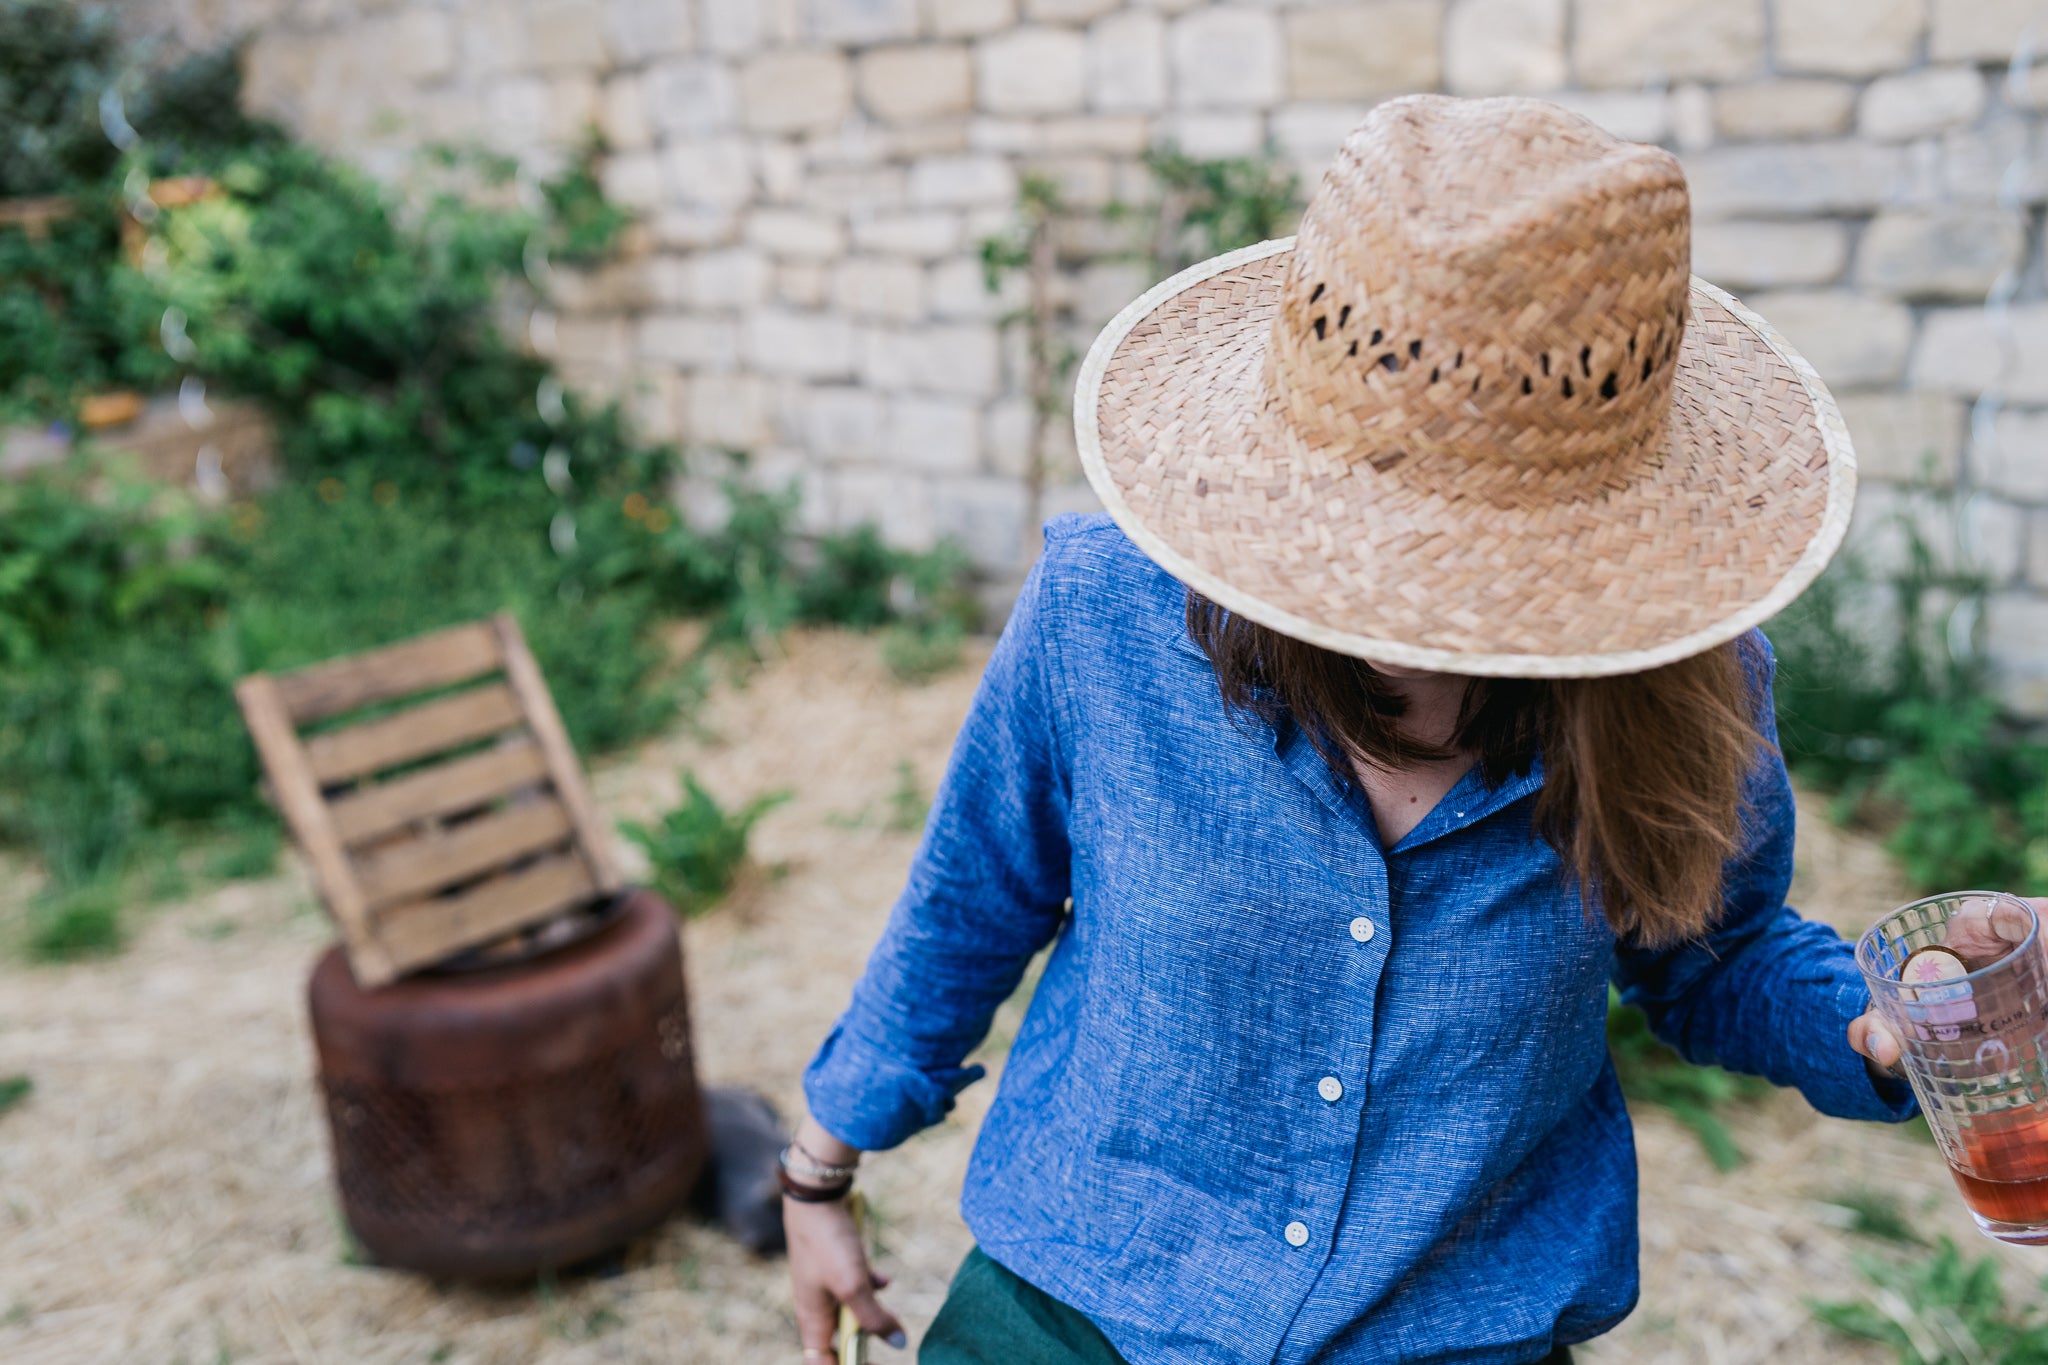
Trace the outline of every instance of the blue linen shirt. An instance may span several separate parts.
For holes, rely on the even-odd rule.
[[[901,899],[853,997],[804,1078],[813,1117],[854,1147],[884,1150],[942,1117],[982,1068],[961,1066],[1039,948],[1054,944],[971,1158],[962,1213],[989,1256],[1093,1319],[1133,1365],[1529,1361],[1608,1329],[1633,1308],[1638,1284],[1633,1136],[1603,1036],[1609,975],[1682,1054],[1796,1086],[1825,1114],[1900,1119],[1913,1111],[1903,1087],[1876,1086],[1843,1035],[1867,1000],[1845,942],[1786,908],[1795,814],[1784,767],[1773,751],[1752,780],[1745,850],[1728,869],[1725,916],[1705,941],[1659,953],[1625,947],[1585,912],[1530,820],[1542,767],[1493,789],[1469,772],[1411,832],[1383,850],[1364,793],[1335,776],[1300,731],[1227,716],[1209,663],[1184,629],[1184,588],[1143,556],[1105,516],[1057,518],[974,697]]]

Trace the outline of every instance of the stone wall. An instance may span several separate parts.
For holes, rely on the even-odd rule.
[[[1277,147],[1311,177],[1372,102],[1408,90],[1545,93],[1629,138],[1662,142],[1681,154],[1694,187],[1697,271],[1743,295],[1806,352],[1843,399],[1868,475],[1857,536],[1878,559],[1900,552],[1899,517],[1996,580],[1984,629],[2012,702],[2048,715],[2048,309],[2041,275],[2048,75],[2014,56],[2048,31],[2046,0],[664,0],[141,0],[152,22],[195,42],[250,28],[250,99],[316,140],[390,172],[421,139],[482,139],[544,166],[597,125],[608,139],[607,191],[642,216],[625,261],[561,284],[550,346],[577,383],[629,398],[648,431],[699,446],[749,449],[761,477],[801,480],[815,526],[874,519],[907,544],[951,533],[994,570],[1016,570],[1027,551],[1022,483],[1030,421],[1021,338],[1002,322],[1018,301],[984,291],[977,244],[1012,223],[1020,174],[1047,173],[1080,212],[1151,196],[1139,155],[1164,140],[1204,157]],[[1063,304],[1080,339],[1147,282],[1143,268],[1089,251],[1102,233],[1069,231]],[[1056,450],[1049,509],[1086,504],[1068,444]]]

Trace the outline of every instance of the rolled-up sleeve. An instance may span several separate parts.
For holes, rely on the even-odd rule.
[[[985,1073],[960,1064],[986,1034],[996,1008],[1015,989],[1032,955],[1056,935],[1069,891],[1068,776],[1062,756],[1046,620],[1049,547],[1022,592],[983,675],[938,791],[908,881],[850,1002],[808,1068],[803,1082],[811,1114],[828,1132],[864,1151],[886,1149],[944,1117],[959,1091]]]
[[[1817,1110],[1836,1117],[1898,1121],[1918,1111],[1904,1082],[1876,1079],[1846,1041],[1847,1025],[1868,1007],[1868,993],[1853,960],[1853,947],[1828,926],[1805,920],[1785,903],[1792,875],[1796,810],[1789,777],[1778,749],[1774,713],[1766,700],[1761,725],[1770,744],[1749,781],[1744,822],[1744,850],[1726,869],[1724,917],[1706,938],[1661,951],[1622,947],[1615,976],[1624,1000],[1644,1010],[1653,1032],[1690,1061],[1758,1075],[1778,1085],[1797,1088]],[[1766,698],[1772,663],[1768,645],[1757,635]]]

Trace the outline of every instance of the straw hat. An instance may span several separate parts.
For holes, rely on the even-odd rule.
[[[1690,273],[1689,198],[1678,162],[1657,148],[1619,141],[1568,110],[1537,100],[1416,96],[1382,104],[1351,134],[1308,209],[1298,236],[1221,256],[1168,280],[1125,309],[1094,342],[1078,382],[1076,433],[1089,478],[1118,523],[1160,566],[1229,610],[1309,643],[1379,662],[1479,676],[1597,676],[1652,668],[1722,644],[1781,610],[1820,572],[1847,530],[1855,482],[1853,451],[1836,405],[1814,371],[1765,321]]]

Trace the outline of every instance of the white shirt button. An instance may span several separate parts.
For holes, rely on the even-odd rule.
[[[1341,1099],[1343,1094],[1343,1087],[1339,1079],[1333,1076],[1325,1076],[1319,1082],[1317,1088],[1319,1095],[1327,1102],[1334,1103]]]
[[[1300,1247],[1306,1244],[1309,1238],[1309,1231],[1305,1224],[1299,1221],[1294,1221],[1286,1225],[1283,1235],[1288,1244],[1295,1247]]]
[[[1349,929],[1351,935],[1358,943],[1366,943],[1372,940],[1376,931],[1373,921],[1361,915],[1350,922]]]

